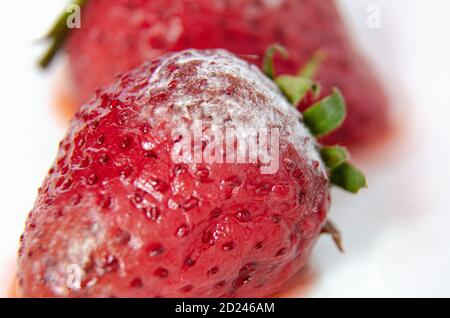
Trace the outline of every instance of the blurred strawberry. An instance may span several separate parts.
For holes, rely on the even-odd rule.
[[[353,192],[365,184],[354,185],[355,176],[347,178],[352,168],[328,148],[322,148],[323,164],[314,138],[302,122],[300,114],[285,99],[275,85],[256,68],[225,51],[199,51],[192,50],[164,56],[141,66],[121,76],[115,84],[97,91],[95,97],[78,111],[71,123],[68,133],[60,145],[58,156],[41,188],[34,208],[29,215],[20,250],[18,279],[22,296],[30,297],[262,297],[278,291],[286,281],[303,267],[321,230],[331,232],[325,222],[329,204],[329,182],[326,165],[331,171],[331,181]],[[174,129],[191,132],[196,120],[202,121],[202,125],[215,131],[230,128],[238,129],[242,138],[251,136],[262,128],[275,127],[279,129],[279,168],[272,174],[262,174],[263,163],[178,162],[173,159],[174,149],[189,135],[173,136]],[[304,121],[309,123],[312,132],[328,130],[342,121],[344,110],[341,96],[337,92],[305,111]],[[316,120],[329,107],[338,107],[331,114],[341,113],[334,123],[324,126],[328,116]],[[212,143],[201,139],[202,150]],[[228,158],[230,149],[226,148],[222,158]]]
[[[74,94],[81,103],[90,98],[97,87],[109,83],[117,73],[131,69],[145,60],[154,58],[164,53],[189,48],[224,48],[236,53],[256,55],[251,61],[259,65],[264,49],[272,43],[280,43],[290,51],[290,58],[286,61],[278,61],[279,69],[284,73],[293,72],[305,64],[318,48],[326,52],[327,58],[318,70],[317,78],[323,87],[323,95],[329,94],[333,86],[340,87],[347,99],[349,114],[343,126],[322,141],[328,144],[363,145],[375,140],[388,130],[389,122],[387,101],[383,90],[369,66],[353,47],[334,2],[330,0],[188,0],[77,0],[81,3],[88,2],[83,9],[82,27],[73,31],[66,46],[70,57],[70,64],[74,85]]]

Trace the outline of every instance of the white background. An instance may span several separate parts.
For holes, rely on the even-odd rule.
[[[367,171],[370,189],[354,197],[335,190],[331,216],[344,233],[346,255],[339,255],[328,238],[321,238],[311,261],[312,283],[303,285],[297,282],[281,295],[286,296],[339,297],[450,296],[450,211],[448,203],[450,199],[450,80],[450,2],[445,0],[342,0],[341,5],[351,30],[360,46],[376,65],[392,95],[398,128],[390,142],[369,153],[359,155],[355,159]],[[35,67],[36,58],[44,48],[35,42],[46,30],[66,2],[59,0],[3,0],[0,14],[0,93],[0,296],[6,296],[13,277],[18,239],[22,231],[27,212],[31,209],[39,186],[55,156],[58,143],[65,131],[66,122],[56,115],[53,98],[59,65],[50,73],[40,73]],[[367,8],[370,3],[380,5],[382,16],[381,30],[366,28]]]

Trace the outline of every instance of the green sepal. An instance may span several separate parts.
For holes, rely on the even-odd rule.
[[[276,78],[275,81],[282,92],[288,99],[292,105],[296,106],[300,101],[304,98],[308,91],[313,91],[315,97],[320,89],[319,85],[310,79],[297,76],[283,75]]]
[[[331,171],[330,178],[331,183],[349,192],[356,194],[359,190],[363,188],[367,188],[367,183],[366,178],[362,172],[358,169],[349,163],[345,162],[336,168]]]
[[[346,115],[346,106],[345,101],[340,91],[335,88],[332,94],[324,98],[313,105],[303,112],[303,117],[305,125],[309,128],[313,135],[317,137],[322,137],[330,133],[342,125]]]
[[[344,163],[349,159],[349,155],[348,151],[344,148],[339,146],[326,146],[320,149],[320,154],[323,161],[326,166],[331,170],[335,169],[336,168]]]
[[[314,78],[321,64],[326,60],[327,56],[327,54],[322,50],[317,50],[310,59],[303,67],[299,72],[298,74],[299,76],[311,79]]]
[[[316,99],[320,94],[320,86],[312,80],[320,64],[327,56],[321,52],[316,53],[300,72],[297,76],[287,75],[275,77],[275,69],[273,59],[276,52],[280,53],[283,57],[287,58],[287,52],[285,48],[276,44],[269,47],[266,51],[263,61],[263,71],[270,79],[274,80],[282,92],[294,107],[302,100],[309,91],[313,92]],[[303,113],[303,122],[315,137],[322,137],[330,133],[342,125],[346,116],[346,103],[339,89],[334,88],[332,94],[315,103],[305,111]],[[337,146],[325,146],[320,149],[321,157],[328,170],[331,183],[343,189],[352,193],[356,193],[362,188],[367,187],[366,178],[359,170],[348,162],[349,154],[345,148]],[[327,223],[328,225],[324,227],[324,232],[332,234],[333,238],[341,251],[342,249],[341,241],[338,231],[333,227],[331,223]]]
[[[278,53],[285,59],[289,58],[288,57],[288,52],[286,48],[278,44],[273,44],[266,49],[263,60],[263,71],[270,79],[274,79],[276,75],[275,76],[276,73],[273,59],[276,53]]]

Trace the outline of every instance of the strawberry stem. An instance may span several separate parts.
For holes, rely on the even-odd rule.
[[[46,69],[50,64],[53,60],[54,58],[62,47],[65,41],[65,34],[60,34],[57,36],[53,37],[50,45],[44,55],[40,58],[38,63],[39,65],[42,69]]]
[[[68,35],[70,30],[67,25],[67,21],[69,17],[73,14],[66,9],[59,17],[54,24],[45,37],[45,39],[49,40],[50,44],[44,55],[40,58],[38,63],[41,68],[45,69],[50,65],[54,58],[63,46]],[[87,0],[72,0],[71,5],[76,5],[82,8],[86,4]]]

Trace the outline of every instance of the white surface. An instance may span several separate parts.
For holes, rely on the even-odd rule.
[[[447,96],[450,66],[450,43],[448,39],[450,2],[443,0],[343,0],[342,4],[358,42],[374,60],[393,94],[396,110],[402,114],[401,133],[396,135],[396,140],[380,149],[381,153],[358,160],[369,176],[370,189],[355,198],[336,190],[331,215],[344,234],[346,255],[339,255],[327,237],[320,240],[311,263],[315,273],[315,280],[307,295],[320,297],[375,296],[450,296],[450,211],[449,207],[450,153],[450,100]],[[2,104],[0,175],[0,296],[6,296],[13,274],[17,245],[27,213],[31,208],[38,188],[55,156],[58,142],[62,138],[65,128],[55,114],[51,101],[54,77],[39,73],[34,67],[35,61],[42,48],[34,43],[64,5],[64,0],[5,0],[0,11],[0,32],[2,43],[0,62],[0,94]],[[379,4],[382,10],[382,29],[368,29],[366,25],[366,9],[369,4]]]

